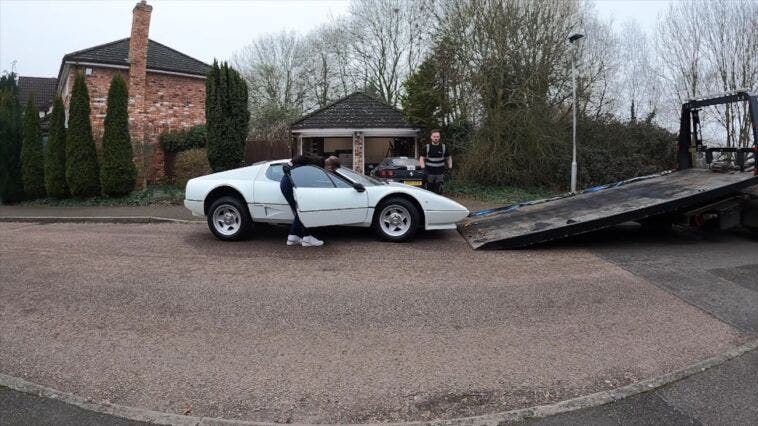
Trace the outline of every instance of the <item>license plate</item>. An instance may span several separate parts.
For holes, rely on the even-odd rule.
[[[422,185],[422,181],[420,180],[408,180],[404,181],[405,184],[413,186],[420,186]]]

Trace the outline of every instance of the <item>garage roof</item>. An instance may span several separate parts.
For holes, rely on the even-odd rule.
[[[408,122],[402,112],[384,102],[362,92],[355,92],[305,116],[291,123],[290,128],[294,131],[306,129],[359,129],[363,128],[380,129],[411,129],[416,128]]]

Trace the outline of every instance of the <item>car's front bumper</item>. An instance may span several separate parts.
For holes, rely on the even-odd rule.
[[[426,220],[425,229],[428,230],[451,229],[456,229],[456,224],[465,218],[469,215],[469,210],[425,210],[424,214]]]
[[[184,199],[184,206],[192,212],[193,216],[203,217],[205,216],[204,211],[204,205],[203,201],[190,200]]]

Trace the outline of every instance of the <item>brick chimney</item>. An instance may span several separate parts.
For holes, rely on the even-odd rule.
[[[129,60],[130,64],[129,75],[129,90],[130,104],[129,112],[133,122],[132,138],[137,138],[136,142],[141,142],[144,137],[144,122],[146,87],[146,73],[149,27],[152,7],[143,0],[134,6],[129,49]]]

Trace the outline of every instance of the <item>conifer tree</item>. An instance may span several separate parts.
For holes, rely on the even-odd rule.
[[[56,198],[66,198],[68,195],[68,190],[65,173],[66,167],[66,140],[65,117],[65,108],[62,100],[59,96],[55,99],[50,120],[50,125],[47,149],[45,159],[45,185],[48,196]]]
[[[137,172],[133,159],[133,152],[129,133],[128,112],[128,90],[124,79],[120,74],[116,74],[112,79],[108,95],[106,116],[104,123],[103,148],[101,179],[103,193],[110,196],[122,196],[128,194],[134,189]]]
[[[29,96],[24,116],[24,134],[21,154],[22,172],[22,178],[25,194],[27,199],[43,198],[46,194],[45,186],[44,165],[44,159],[39,116],[39,112],[34,102],[33,94]]]
[[[244,150],[248,132],[249,119],[247,86],[240,74],[225,62],[220,65],[215,60],[206,80],[206,116],[208,159],[213,171],[221,171],[241,167],[244,163]]]
[[[72,196],[81,198],[95,196],[100,194],[100,183],[98,162],[94,139],[93,138],[90,117],[90,103],[88,91],[83,73],[78,73],[75,79],[69,109],[69,125],[66,137],[66,181]]]
[[[22,112],[18,97],[18,90],[15,73],[9,73],[0,77],[0,203],[11,203],[21,201],[24,197],[21,167],[21,152],[23,132]]]

